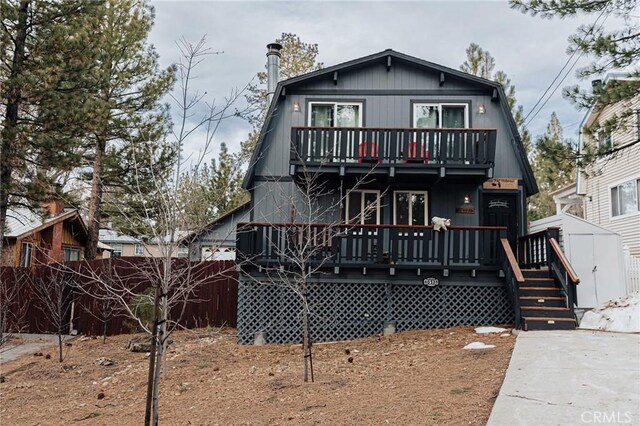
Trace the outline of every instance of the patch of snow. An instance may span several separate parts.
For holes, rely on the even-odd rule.
[[[508,331],[507,329],[498,327],[479,327],[475,328],[475,333],[480,334],[481,334],[502,333]]]
[[[623,297],[607,301],[595,309],[585,312],[580,323],[579,329],[599,330],[604,331],[635,333],[640,332],[640,292],[635,292]]]
[[[495,348],[495,345],[488,345],[481,342],[472,342],[464,347],[463,349],[473,350]]]

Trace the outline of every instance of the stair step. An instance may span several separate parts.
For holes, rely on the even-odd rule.
[[[534,306],[557,307],[565,307],[565,298],[561,296],[520,296],[519,299],[521,307],[530,306]]]
[[[573,318],[542,317],[541,317],[523,317],[524,323],[524,331],[539,330],[571,330],[575,329],[576,324]]]
[[[544,317],[569,318],[573,318],[573,314],[569,308],[563,307],[558,307],[522,306],[521,308],[523,316],[536,317]]]
[[[520,284],[521,286],[528,287],[530,286],[535,287],[557,287],[557,286],[554,279],[550,278],[525,278],[525,282]]]
[[[536,286],[534,287],[520,287],[518,291],[521,296],[530,296],[542,298],[551,296],[554,297],[562,297],[559,287],[540,287]]]
[[[545,269],[546,270],[538,269],[521,269],[522,275],[526,278],[532,278],[536,277],[543,278],[548,278],[549,276],[549,271]]]

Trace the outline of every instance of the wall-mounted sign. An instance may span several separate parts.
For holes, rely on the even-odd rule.
[[[474,214],[475,212],[475,208],[471,207],[460,207],[455,209],[456,214]]]
[[[488,190],[518,190],[518,179],[514,178],[494,178],[488,180],[483,183],[483,189]]]
[[[430,287],[434,287],[439,285],[439,281],[438,279],[433,277],[428,277],[430,278],[426,278],[423,280],[423,284]]]
[[[493,200],[489,201],[488,206],[490,208],[509,208],[509,203],[507,202],[509,201],[496,199],[497,200]]]

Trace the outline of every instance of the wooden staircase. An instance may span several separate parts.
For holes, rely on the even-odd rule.
[[[517,259],[507,238],[501,238],[501,262],[507,291],[514,308],[515,320],[515,327],[525,330],[574,330],[577,324],[574,309],[576,302],[576,287],[580,281],[558,244],[560,228],[547,228],[549,229],[519,238],[517,253]]]
[[[554,278],[549,278],[549,271],[545,269],[521,269],[524,282],[519,282],[519,302],[522,320],[522,328],[527,331],[532,330],[572,330],[576,328],[576,324],[573,310],[568,308],[567,299],[562,293],[559,285]]]

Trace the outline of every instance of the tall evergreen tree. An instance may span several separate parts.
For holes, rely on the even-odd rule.
[[[572,142],[563,138],[563,129],[555,112],[553,112],[544,135],[538,138],[533,156],[533,169],[540,191],[529,199],[529,220],[537,220],[555,214],[555,203],[550,193],[572,182],[575,178],[576,167],[575,163],[568,154],[572,149]]]
[[[95,52],[88,47],[94,35],[91,29],[96,22],[102,2],[78,2],[70,0],[51,1],[39,0],[0,0],[0,44],[2,59],[0,63],[1,130],[0,153],[0,250],[2,245],[8,208],[12,205],[25,205],[35,208],[43,199],[57,195],[63,190],[62,176],[80,165],[79,140],[83,133],[82,123],[89,111],[87,100],[88,90],[91,86],[90,72],[95,61]]]
[[[294,33],[282,33],[276,42],[282,45],[280,68],[280,79],[283,80],[323,68],[323,63],[316,61],[319,52],[317,44],[305,43]],[[258,138],[268,108],[266,87],[267,74],[264,70],[256,74],[257,83],[250,85],[248,89],[249,93],[245,96],[248,104],[251,106],[250,113],[244,115],[253,128],[246,141],[242,142],[241,149],[241,158],[246,161],[250,160]]]
[[[576,71],[577,76],[583,79],[598,78],[608,72],[622,72],[631,78],[624,81],[613,81],[609,84],[596,86],[585,90],[575,86],[565,88],[564,93],[580,108],[600,107],[613,102],[628,101],[640,94],[640,21],[638,17],[639,0],[510,0],[511,7],[525,13],[546,18],[561,18],[585,15],[593,18],[593,23],[586,25],[581,25],[569,39],[568,54],[588,55],[593,61],[587,66]],[[634,111],[629,108],[615,115],[603,123],[596,123],[584,131],[594,134],[602,130],[623,129],[634,124]],[[586,166],[597,158],[611,153],[614,148],[604,147],[583,152],[574,149],[569,155],[578,159],[580,166]],[[612,26],[602,25],[610,14],[620,19],[620,25]]]
[[[517,104],[515,93],[515,87],[504,71],[499,70],[494,73],[495,65],[495,60],[488,50],[483,50],[477,43],[471,43],[466,50],[467,58],[460,67],[461,71],[496,82],[501,84],[506,95],[507,101],[520,133],[521,139],[528,155],[531,149],[531,134],[524,125],[524,120],[523,107]]]
[[[159,69],[157,55],[147,39],[153,23],[153,10],[145,0],[108,0],[95,32],[93,44],[99,55],[99,63],[93,75],[94,85],[91,102],[91,114],[85,118],[91,171],[91,194],[89,203],[88,226],[89,240],[85,256],[88,260],[95,258],[105,191],[126,192],[127,185],[135,185],[137,194],[144,194],[146,186],[150,192],[157,186],[155,178],[166,174],[173,166],[175,158],[170,145],[162,143],[167,133],[170,122],[166,106],[161,105],[160,100],[171,89],[175,76],[174,66],[164,70]],[[127,205],[122,203],[117,211],[126,211]],[[135,167],[135,175],[131,175],[132,167]],[[137,156],[130,156],[133,151]]]
[[[198,169],[194,169],[184,174],[180,180],[179,197],[180,208],[185,222],[186,229],[196,230],[225,213],[237,207],[248,200],[247,194],[242,188],[242,170],[239,166],[241,161],[238,156],[230,154],[225,143],[222,142],[218,160],[212,159],[210,165],[205,164]]]

